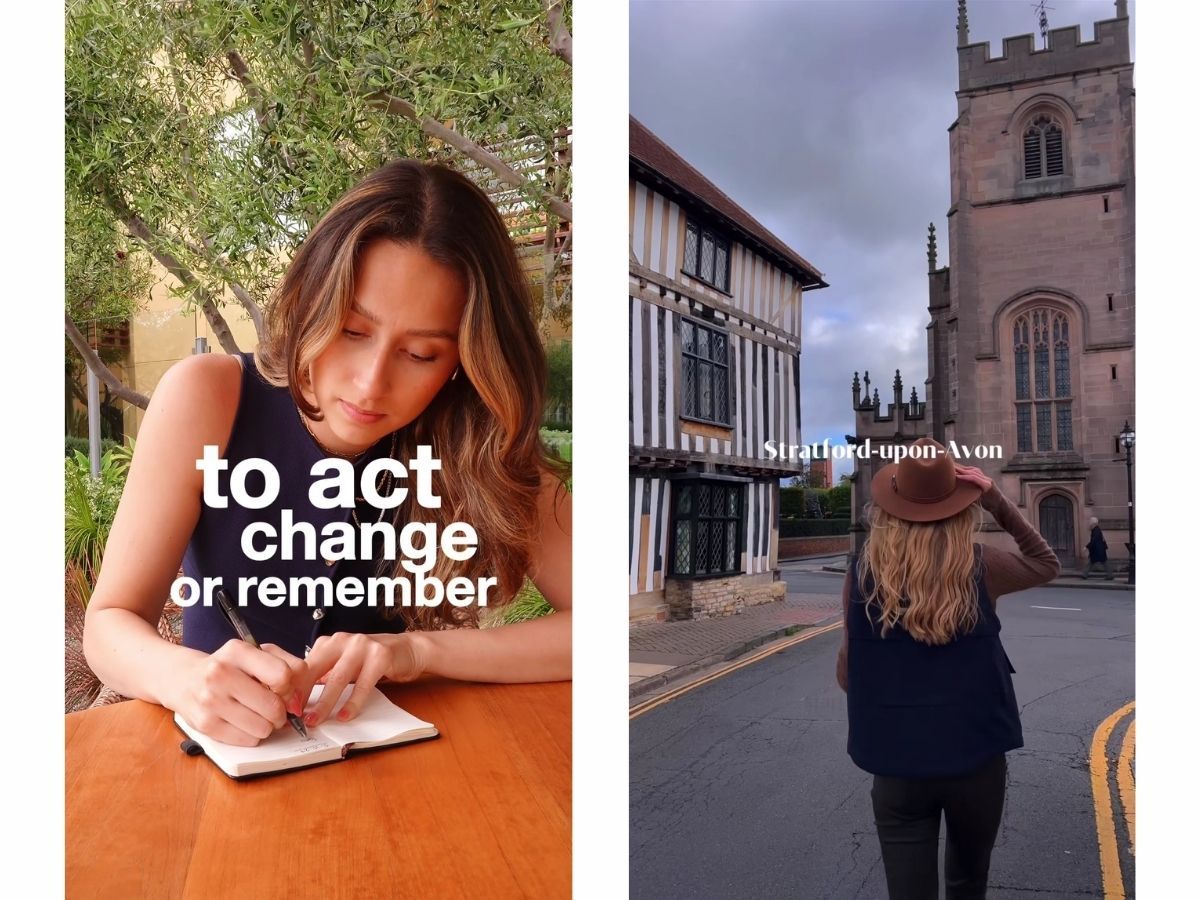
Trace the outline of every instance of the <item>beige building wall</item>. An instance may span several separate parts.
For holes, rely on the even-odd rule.
[[[171,295],[171,288],[179,285],[175,278],[156,264],[154,271],[160,278],[152,288],[149,300],[130,322],[130,358],[124,369],[126,385],[148,396],[152,394],[163,374],[175,363],[192,354],[198,336],[206,338],[210,352],[224,353],[201,310],[187,311],[184,299]],[[230,296],[222,312],[239,347],[246,352],[253,351],[258,342],[253,323],[240,304]],[[127,403],[124,413],[125,432],[128,437],[135,437],[145,411]]]

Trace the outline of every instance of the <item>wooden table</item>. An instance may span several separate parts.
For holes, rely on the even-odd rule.
[[[487,685],[431,681],[382,687],[393,701],[440,728],[439,739],[355,756],[333,764],[245,781],[232,781],[204,757],[189,757],[180,751],[181,734],[166,709],[135,700],[66,716],[66,884],[68,897],[184,897],[199,898],[256,897],[569,898],[571,891],[571,684]]]

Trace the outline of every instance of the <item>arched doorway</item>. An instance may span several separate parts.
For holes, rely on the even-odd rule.
[[[1061,564],[1074,567],[1077,562],[1074,524],[1075,520],[1074,506],[1070,498],[1062,494],[1054,493],[1046,496],[1039,504],[1039,524],[1041,533],[1056,554]]]

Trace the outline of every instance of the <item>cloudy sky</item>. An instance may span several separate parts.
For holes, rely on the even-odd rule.
[[[801,375],[803,441],[842,441],[853,429],[850,386],[854,371],[869,371],[885,405],[891,397],[893,371],[900,369],[906,397],[914,384],[922,401],[926,374],[927,228],[932,221],[938,230],[939,266],[947,264],[945,217],[949,205],[948,128],[955,118],[957,4],[952,0],[796,0],[792,2],[674,2],[635,0],[630,5],[630,109],[632,114],[825,275],[829,288],[805,294]],[[1000,55],[1003,37],[1037,31],[1037,12],[1028,0],[969,0],[970,41],[991,41],[993,55]],[[1047,12],[1050,28],[1080,24],[1084,41],[1092,38],[1092,22],[1115,15],[1112,0],[1050,0]]]

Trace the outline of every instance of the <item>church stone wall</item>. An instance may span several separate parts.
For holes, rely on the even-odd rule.
[[[958,118],[949,130],[951,203],[947,225],[949,267],[937,270],[934,237],[930,240],[928,421],[907,423],[945,443],[1002,445],[1005,459],[978,463],[1039,529],[1041,504],[1060,507],[1055,526],[1062,537],[1062,507],[1069,505],[1074,548],[1059,548],[1066,567],[1086,557],[1089,517],[1100,518],[1113,559],[1125,556],[1126,466],[1115,439],[1127,421],[1134,426],[1134,128],[1132,67],[1128,53],[1128,21],[1118,3],[1118,18],[1095,24],[1095,41],[1081,41],[1077,28],[1057,28],[1050,33],[1050,49],[1037,51],[1030,35],[1005,40],[1005,57],[990,60],[986,44],[968,44],[964,8],[960,5]],[[1072,448],[1018,453],[1013,323],[1015,316],[1037,306],[1065,312],[1070,334]],[[1064,127],[1064,171],[1060,174],[1024,179],[1024,127],[1042,111]],[[863,409],[856,386],[854,402],[859,437],[912,439],[877,409]],[[860,466],[855,500],[862,505],[873,466]],[[1011,539],[990,524],[982,539],[1011,549]]]

